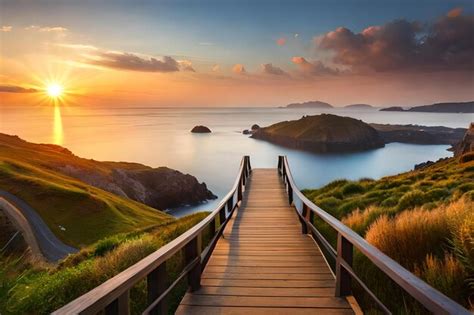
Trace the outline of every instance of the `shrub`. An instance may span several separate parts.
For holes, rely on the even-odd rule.
[[[444,188],[434,188],[425,193],[425,198],[427,202],[436,201],[442,200],[450,195],[449,190]]]
[[[413,190],[406,193],[401,197],[398,203],[398,210],[402,210],[411,209],[417,206],[421,205],[425,202],[424,197],[424,193],[421,191],[417,190]]]
[[[380,205],[383,207],[393,207],[397,205],[399,201],[400,197],[396,196],[391,196],[382,201]]]
[[[329,197],[325,198],[316,200],[316,204],[324,210],[328,212],[334,213],[341,203],[341,200],[337,198],[333,197]]]
[[[386,215],[379,217],[370,227],[366,233],[366,240],[378,248],[386,254],[400,263],[408,269],[413,269],[414,265],[421,263],[427,255],[437,251],[442,251],[442,244],[445,243],[450,234],[447,220],[444,211],[428,211],[418,209],[410,211],[405,211],[391,219]]]
[[[345,184],[342,188],[342,192],[345,196],[349,195],[362,193],[366,190],[364,188],[361,184],[357,183],[352,182]]]
[[[462,264],[451,254],[445,253],[444,257],[440,259],[430,254],[427,255],[421,267],[415,267],[415,274],[432,286],[436,288],[446,295],[460,303],[464,304],[466,299],[465,290],[465,280],[467,276],[466,272]]]
[[[343,218],[342,222],[360,235],[364,235],[367,229],[376,219],[387,211],[379,207],[374,206],[370,206],[362,211],[358,209],[354,211],[345,217]]]

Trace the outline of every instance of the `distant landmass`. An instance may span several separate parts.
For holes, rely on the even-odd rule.
[[[264,140],[283,146],[321,153],[362,151],[382,147],[386,144],[394,142],[424,144],[448,144],[454,147],[463,139],[467,129],[463,128],[432,127],[409,125],[368,124],[360,120],[328,114],[305,116],[298,120],[280,122],[267,127],[260,128],[253,133],[252,138]]]
[[[427,112],[450,113],[474,113],[474,101],[469,102],[457,102],[437,103],[429,105],[418,106],[407,109],[398,106],[394,107],[391,107],[380,109],[380,111],[397,111],[420,112]]]
[[[373,109],[374,107],[374,106],[367,104],[352,104],[344,106],[344,108],[355,109]]]
[[[288,147],[323,153],[336,152],[346,152],[366,150],[385,146],[382,139],[374,128],[360,120],[328,114],[321,114],[323,115],[305,116],[298,120],[279,122],[268,127],[260,128],[251,137],[264,140]]]
[[[466,128],[451,128],[439,126],[401,125],[379,124],[371,123],[371,126],[377,130],[386,144],[393,142],[421,144],[448,144],[454,146],[458,144],[463,138],[467,130]]]
[[[309,102],[297,103],[292,103],[285,106],[283,107],[286,108],[316,108],[327,109],[332,108],[334,107],[330,104],[325,102],[319,101],[307,101]]]

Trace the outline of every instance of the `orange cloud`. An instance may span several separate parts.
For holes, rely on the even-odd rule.
[[[10,32],[12,30],[12,26],[1,26],[0,29],[1,32]]]
[[[302,73],[308,75],[317,75],[332,74],[336,74],[338,71],[326,66],[322,62],[317,60],[312,62],[307,61],[304,57],[298,56],[296,56],[292,58],[292,62],[297,65]]]
[[[286,43],[286,38],[283,37],[276,40],[277,45],[282,46],[284,46]]]
[[[244,65],[240,64],[235,64],[232,69],[233,72],[237,74],[244,74],[246,73],[246,69],[245,69]]]
[[[448,17],[453,18],[457,17],[461,15],[463,10],[461,7],[457,7],[453,9],[448,12],[447,15]]]

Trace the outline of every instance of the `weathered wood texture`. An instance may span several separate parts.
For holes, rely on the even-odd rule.
[[[301,227],[294,208],[288,205],[288,196],[276,169],[254,169],[243,197],[242,204],[224,231],[224,237],[220,239],[201,277],[201,289],[187,293],[177,310],[176,314],[293,314],[354,314],[346,298],[335,297],[335,279],[315,242],[307,235],[301,233]]]

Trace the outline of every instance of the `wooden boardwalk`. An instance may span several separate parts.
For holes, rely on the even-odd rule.
[[[288,205],[288,199],[283,182],[278,175],[277,169],[253,169],[251,177],[243,197],[242,203],[225,229],[223,238],[219,240],[201,278],[201,288],[194,292],[186,294],[177,310],[176,314],[295,314],[354,314],[353,310],[346,299],[335,297],[335,279],[318,247],[311,237],[301,233],[301,225],[293,207]]]

